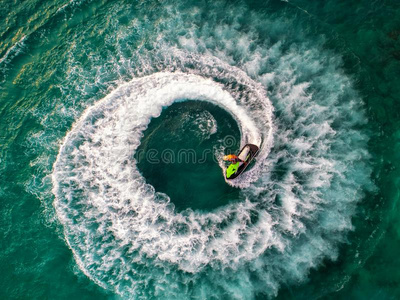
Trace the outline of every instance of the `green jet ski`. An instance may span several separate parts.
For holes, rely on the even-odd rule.
[[[226,179],[232,179],[236,178],[241,174],[242,174],[249,164],[258,153],[259,149],[259,147],[255,145],[251,144],[246,144],[241,150],[237,156],[233,155],[228,155],[224,156],[224,160],[232,161],[232,162],[226,170]]]

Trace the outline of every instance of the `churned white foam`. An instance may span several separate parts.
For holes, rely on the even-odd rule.
[[[185,127],[192,122],[195,126],[196,127],[192,130],[194,135],[198,136],[199,138],[208,139],[211,135],[216,133],[217,131],[217,123],[215,119],[210,112],[206,111],[202,111],[202,112],[195,113],[193,116],[189,116],[188,120],[183,120],[183,127]]]

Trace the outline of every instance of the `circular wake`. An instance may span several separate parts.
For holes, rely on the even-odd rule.
[[[54,192],[57,196],[56,207],[63,216],[63,221],[68,222],[77,204],[85,206],[84,211],[94,210],[104,215],[104,221],[111,221],[106,227],[116,238],[137,240],[130,246],[136,249],[144,247],[141,254],[179,264],[180,269],[190,272],[195,272],[215,259],[228,263],[226,255],[217,249],[236,251],[229,240],[210,243],[211,237],[221,234],[220,230],[201,231],[187,235],[175,232],[177,227],[186,227],[191,230],[202,223],[217,220],[216,224],[223,222],[231,214],[232,206],[217,214],[201,215],[193,212],[186,216],[175,214],[166,195],[157,193],[150,185],[146,184],[132,159],[144,131],[152,118],[159,116],[163,107],[184,99],[194,99],[211,102],[230,111],[240,126],[242,137],[242,144],[249,143],[261,144],[261,157],[265,156],[269,149],[272,134],[270,105],[267,99],[252,99],[253,102],[261,102],[260,111],[255,110],[250,100],[248,104],[240,104],[241,99],[236,100],[219,84],[195,75],[172,73],[158,73],[151,76],[140,78],[120,87],[85,113],[67,136],[58,156],[54,169]],[[251,119],[249,115],[250,109],[253,114],[264,116],[264,120]],[[203,244],[201,252],[195,251],[194,244]],[[95,220],[86,220],[79,218],[79,223]],[[242,185],[250,182],[241,180]],[[91,237],[84,245],[91,242]],[[148,232],[154,232],[148,237]],[[112,221],[116,216],[117,222]]]
[[[362,198],[364,188],[370,184],[366,135],[358,129],[365,121],[360,102],[349,81],[339,70],[337,60],[324,61],[320,50],[309,50],[308,45],[290,46],[281,41],[268,45],[254,45],[255,35],[241,33],[236,26],[220,25],[207,27],[211,33],[189,28],[189,33],[178,38],[174,46],[159,40],[153,50],[136,52],[140,76],[118,87],[106,97],[87,109],[65,138],[57,157],[52,176],[56,212],[64,227],[66,239],[82,271],[99,285],[128,297],[193,298],[206,299],[212,296],[251,300],[257,293],[276,295],[280,284],[303,281],[310,269],[319,265],[324,258],[336,259],[338,242],[344,242],[347,231],[352,229],[351,220],[356,203]],[[254,167],[230,184],[241,188],[241,200],[207,213],[188,210],[177,213],[167,195],[156,191],[140,174],[133,158],[142,136],[151,119],[159,116],[164,107],[183,100],[208,101],[228,111],[239,125],[242,145],[249,143],[260,145],[261,150]],[[186,21],[178,20],[173,28],[185,28]],[[219,126],[210,121],[209,134]],[[237,37],[238,44],[229,43],[232,36]]]

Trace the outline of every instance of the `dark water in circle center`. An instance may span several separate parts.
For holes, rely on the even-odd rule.
[[[176,103],[164,109],[160,116],[152,120],[145,132],[135,155],[138,168],[148,183],[152,185],[156,191],[167,194],[178,212],[189,208],[193,210],[209,211],[226,204],[237,199],[239,190],[228,185],[225,181],[223,172],[216,157],[216,153],[224,148],[224,153],[236,152],[240,143],[240,135],[238,126],[232,116],[221,108],[209,103],[201,101],[186,101]]]

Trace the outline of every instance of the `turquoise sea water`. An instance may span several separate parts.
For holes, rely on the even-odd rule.
[[[0,2],[0,260],[1,267],[0,299],[280,299],[398,299],[400,295],[399,157],[400,125],[400,9],[398,1],[228,1],[54,1],[5,1]],[[248,141],[262,146],[258,158],[240,180],[226,182],[221,155],[236,151]]]

